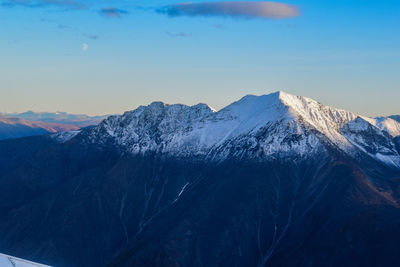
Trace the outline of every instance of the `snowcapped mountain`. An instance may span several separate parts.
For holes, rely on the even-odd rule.
[[[0,252],[56,266],[274,266],[398,266],[400,259],[398,248],[400,241],[400,145],[399,124],[392,118],[369,118],[323,105],[309,98],[278,92],[261,96],[248,95],[217,112],[203,103],[193,106],[165,104],[158,102],[106,119],[96,126],[63,133],[0,141]]]
[[[354,157],[359,157],[365,155],[395,167],[400,167],[400,156],[393,139],[400,135],[400,123],[390,118],[380,119],[367,118],[350,112],[325,106],[309,98],[296,96],[283,92],[278,92],[267,95],[258,96],[248,95],[217,112],[205,104],[199,104],[191,107],[179,104],[171,105],[156,101],[148,106],[143,106],[119,116],[111,116],[97,126],[78,135],[82,142],[107,145],[112,144],[124,151],[134,154],[161,153],[166,155],[183,157],[192,156],[218,160],[235,157],[239,158],[244,157],[259,158],[295,155],[303,157],[311,157],[323,151],[327,152],[327,147],[337,147],[341,151]]]

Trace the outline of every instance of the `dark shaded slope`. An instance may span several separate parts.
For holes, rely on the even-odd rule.
[[[400,136],[399,136],[395,138],[394,137],[394,142],[396,146],[398,152],[400,153]]]
[[[37,127],[32,127],[25,125],[20,124],[14,125],[6,123],[0,121],[0,140],[13,138],[17,138],[27,136],[40,135],[44,134],[49,133],[46,129]]]
[[[109,146],[84,145],[81,138],[75,138],[64,144],[60,144],[47,137],[32,137],[0,142],[0,236],[0,250],[9,254],[57,266],[102,266],[108,263],[112,266],[255,266],[266,263],[270,266],[374,266],[378,265],[393,266],[400,260],[395,252],[400,238],[400,233],[396,227],[399,222],[399,171],[388,169],[372,160],[363,160],[366,165],[362,166],[334,151],[329,156],[323,155],[316,159],[285,158],[257,163],[253,160],[210,162],[200,160],[168,158],[157,155],[137,156],[124,155]]]
[[[0,251],[25,258],[58,266],[102,266],[123,246],[131,240],[148,222],[155,215],[173,202],[185,184],[196,178],[201,169],[201,164],[159,158],[151,156],[145,158],[139,157],[122,156],[111,149],[98,149],[94,146],[82,146],[72,141],[66,144],[57,144],[50,142],[37,149],[33,148],[23,156],[19,156],[20,163],[0,174],[0,201],[1,205],[0,226]],[[13,151],[20,145],[0,143]],[[4,149],[0,154],[7,154]]]
[[[400,221],[400,213],[397,200],[390,196],[390,192],[381,192],[356,166],[336,161],[320,165],[302,164],[298,166],[276,162],[264,165],[226,164],[208,174],[202,182],[188,189],[176,205],[170,208],[153,221],[145,231],[121,253],[110,262],[109,266],[254,266],[267,264],[273,266],[395,266],[399,259],[396,252],[396,245],[400,240],[400,233],[396,226]]]

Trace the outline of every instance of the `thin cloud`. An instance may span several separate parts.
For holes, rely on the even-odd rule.
[[[128,14],[128,11],[125,10],[112,7],[107,7],[109,8],[102,8],[100,11],[101,14],[107,17],[114,18],[120,18],[122,15],[127,14]]]
[[[184,16],[194,17],[197,16],[218,16],[223,17],[246,18],[276,19],[291,18],[301,15],[299,9],[295,6],[276,2],[262,1],[258,2],[254,1],[225,1],[223,2],[188,3],[180,3],[166,6],[158,10],[159,13],[165,14],[171,17]]]
[[[28,7],[35,7],[52,6],[56,6],[67,7],[73,9],[87,9],[86,5],[78,1],[70,0],[8,0],[5,5],[11,6],[16,5],[20,5]]]
[[[26,5],[30,3],[32,1],[26,0],[9,0],[4,3],[7,3],[11,5],[14,4]]]
[[[85,5],[80,2],[71,0],[43,0],[40,2],[43,2],[45,4],[54,5],[67,6],[72,7],[78,9],[85,9],[87,8],[86,5]]]

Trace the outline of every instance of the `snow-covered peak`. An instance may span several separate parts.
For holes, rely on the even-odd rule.
[[[280,91],[266,95],[257,96],[253,95],[248,95],[221,110],[219,113],[227,113],[238,118],[246,119],[256,114],[262,113],[265,118],[267,115],[270,120],[278,120],[284,118],[296,119],[300,118],[305,122],[321,130],[329,131],[332,127],[337,129],[342,127],[346,123],[360,116],[359,115],[347,111],[325,106],[315,100],[305,97],[294,95],[281,91]]]
[[[400,122],[389,117],[381,117],[376,119],[372,121],[381,129],[387,132],[391,135],[395,137],[400,136]]]
[[[230,114],[229,115],[240,118],[245,118],[250,115],[262,112],[267,113],[266,111],[276,110],[282,107],[282,102],[279,96],[280,92],[276,92],[271,94],[259,96],[253,95],[247,95],[235,102],[229,105],[222,109],[218,112],[221,116]]]
[[[214,114],[214,120],[219,121],[223,121],[231,126],[231,134],[235,133],[236,135],[244,134],[258,129],[265,126],[268,122],[275,121],[279,121],[283,119],[287,119],[291,116],[288,112],[288,107],[284,105],[279,96],[279,92],[266,95],[258,96],[252,95],[248,95],[222,109]]]
[[[305,97],[297,96],[282,92],[280,92],[280,98],[284,104],[290,107],[290,112],[297,115],[303,120],[316,128],[321,131],[327,133],[327,132],[331,133],[338,130],[345,124],[355,119],[359,116],[351,112],[326,106],[312,99]]]
[[[281,91],[273,93],[259,96],[251,95],[246,96],[223,109],[215,115],[219,118],[233,118],[241,125],[236,127],[242,131],[235,130],[238,134],[242,134],[260,129],[271,122],[296,122],[313,128],[327,136],[332,141],[343,148],[347,147],[349,144],[345,138],[340,133],[340,129],[347,123],[359,117],[357,114],[350,112],[325,106],[316,101],[306,97],[297,96]]]

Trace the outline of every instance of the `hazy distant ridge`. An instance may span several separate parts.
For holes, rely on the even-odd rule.
[[[37,113],[30,111],[22,113],[14,113],[0,114],[0,140],[4,139],[15,138],[52,133],[71,131],[79,130],[81,128],[89,126],[96,125],[103,120],[106,116],[93,116],[95,117],[79,114],[79,115],[62,112],[52,113],[47,112],[41,113]]]

